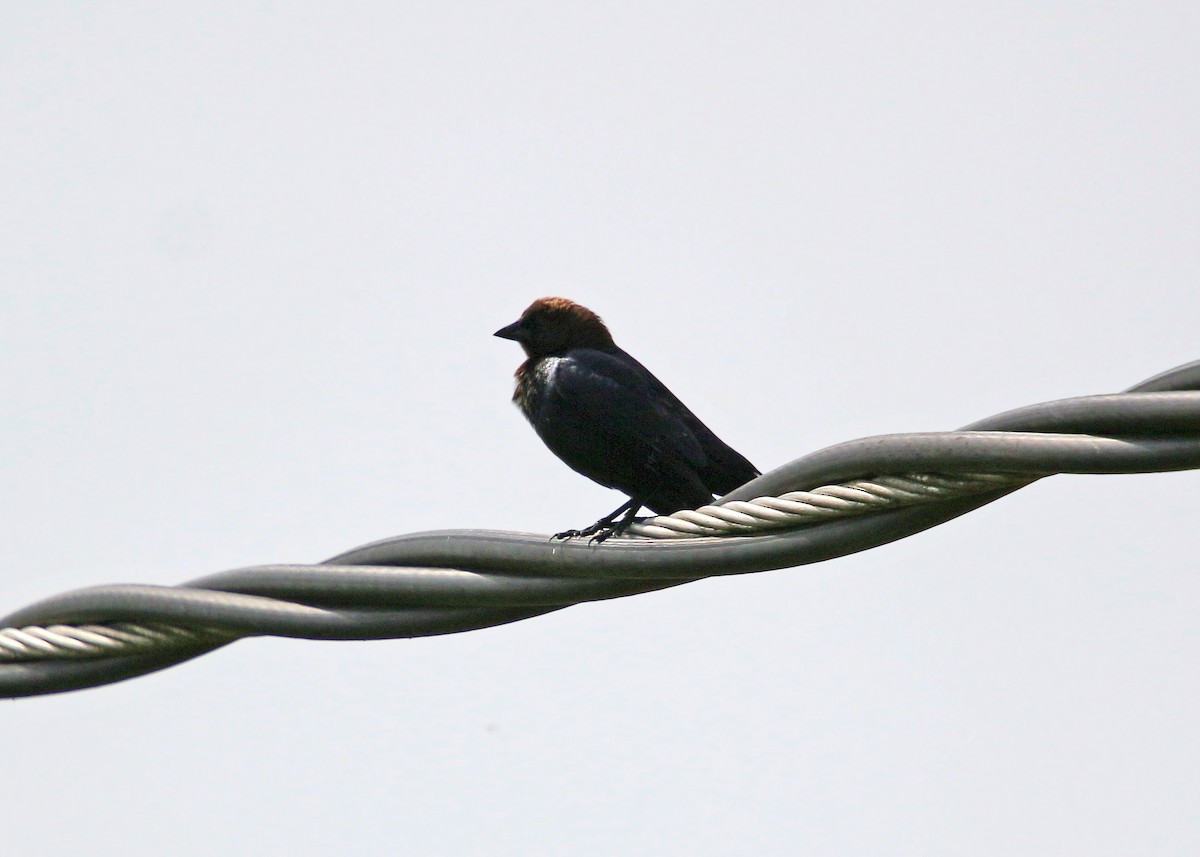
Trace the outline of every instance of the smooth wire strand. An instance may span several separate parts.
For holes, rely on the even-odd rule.
[[[247,636],[268,635],[314,639],[383,639],[453,633],[509,623],[577,604],[662,589],[711,576],[754,572],[818,562],[871,548],[917,533],[980,507],[1045,476],[1058,473],[1146,473],[1200,468],[1200,365],[1198,361],[1158,375],[1124,393],[1060,400],[998,414],[955,432],[888,435],[847,442],[805,456],[761,476],[709,506],[641,521],[628,535],[597,544],[585,540],[553,541],[544,535],[475,530],[443,531],[400,536],[363,546],[316,565],[272,565],[226,571],[178,586],[120,585],[89,587],[49,598],[0,619],[0,697],[31,696],[106,684],[172,666]]]

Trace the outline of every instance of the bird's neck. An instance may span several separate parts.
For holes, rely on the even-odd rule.
[[[530,400],[532,381],[537,365],[546,358],[540,357],[530,357],[519,365],[514,375],[516,382],[512,399],[522,411],[528,414],[530,406]]]
[[[547,392],[552,383],[553,376],[562,357],[553,355],[531,357],[521,364],[515,373],[516,383],[513,396],[513,400],[528,417],[536,406],[536,400]]]

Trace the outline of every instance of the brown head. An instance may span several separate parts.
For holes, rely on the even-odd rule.
[[[562,355],[574,348],[592,348],[602,350],[615,348],[615,344],[607,328],[599,316],[590,310],[565,298],[547,297],[536,300],[525,310],[517,321],[496,332],[495,336],[516,341],[520,344],[528,357],[537,358]]]

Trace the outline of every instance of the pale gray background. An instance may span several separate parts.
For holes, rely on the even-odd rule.
[[[621,501],[557,463],[507,401],[519,349],[490,335],[541,294],[566,294],[600,311],[617,335],[721,435],[764,469],[837,441],[882,432],[945,429],[1033,401],[1116,390],[1200,355],[1200,109],[1196,3],[6,3],[0,11],[0,521],[0,613],[66,589],[117,581],[171,583],[238,565],[315,560],[389,534],[464,525],[545,532],[589,522]],[[368,644],[251,640],[167,672],[99,690],[0,704],[0,822],[5,853],[524,855],[528,854],[1193,855],[1200,849],[1200,595],[1195,548],[1200,474],[1051,479],[944,528],[831,564],[706,582],[459,636]]]

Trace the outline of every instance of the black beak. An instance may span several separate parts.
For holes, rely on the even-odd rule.
[[[525,331],[519,320],[495,332],[494,336],[519,342],[523,340]]]

